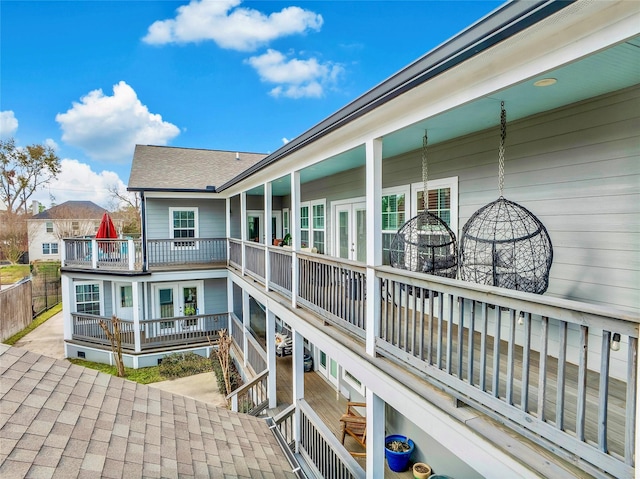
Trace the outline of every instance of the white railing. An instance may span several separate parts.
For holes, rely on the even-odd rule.
[[[214,342],[218,339],[218,331],[228,328],[228,313],[219,313],[221,314],[184,316],[140,321],[140,334],[141,350],[180,345],[185,345]]]
[[[229,264],[237,268],[242,268],[242,241],[240,240],[229,238]]]
[[[73,238],[64,240],[64,266],[94,269],[99,269],[138,271],[142,270],[142,250],[141,241],[137,239],[96,239]]]
[[[247,337],[247,350],[246,352],[247,362],[254,372],[259,372],[267,369],[267,353],[251,333],[246,333]]]
[[[251,242],[244,242],[245,252],[245,262],[246,260],[245,269],[246,273],[259,280],[264,281],[265,277],[265,247],[263,244]]]
[[[284,249],[281,247],[269,247],[269,259],[270,269],[269,273],[270,285],[271,288],[280,292],[286,296],[291,298],[292,282],[292,253],[290,249]]]
[[[327,427],[305,400],[301,399],[298,403],[300,426],[299,451],[307,463],[314,468],[318,477],[330,477],[336,479],[365,479],[365,472],[357,462],[348,452],[332,432]]]
[[[113,327],[111,318],[108,318],[90,314],[72,313],[72,335],[73,339],[111,347],[111,343],[105,332],[99,324],[102,319],[111,333],[113,333]],[[120,320],[120,334],[122,349],[133,352],[135,350],[134,323],[130,321]]]
[[[232,392],[226,398],[228,403],[230,402],[232,411],[246,413],[255,416],[260,415],[267,407],[269,403],[268,392],[268,380],[269,370],[264,370],[250,381]]]
[[[455,396],[543,445],[549,443],[560,446],[567,458],[577,455],[593,467],[603,469],[617,477],[632,477],[634,462],[637,377],[638,318],[624,312],[614,313],[610,309],[550,297],[518,292],[383,267],[376,270],[381,281],[380,330],[376,345],[377,352],[424,373],[426,378]],[[612,352],[612,335],[618,333],[628,353]],[[622,380],[613,377],[611,365],[615,354],[616,369],[624,371]],[[588,382],[598,384],[595,388],[588,388]],[[554,446],[555,453],[564,453]]]
[[[366,285],[366,269],[361,265],[355,262],[322,255],[298,253],[299,272],[298,291],[299,295],[298,303],[319,314],[341,327],[345,328],[363,338],[365,334],[366,318],[366,301],[365,297]]]
[[[140,345],[139,350],[143,351],[151,349],[177,346],[181,344],[185,346],[213,342],[218,339],[218,331],[228,327],[228,313],[221,314],[175,317],[140,321],[138,328],[140,332]],[[111,318],[85,314],[72,313],[72,339],[106,346],[110,346],[110,342],[105,333],[99,325],[100,320],[104,320],[111,331]],[[135,322],[128,320],[120,320],[121,339],[123,350],[130,353],[136,352],[135,341]]]
[[[156,267],[178,265],[205,264],[210,264],[221,263],[226,264],[227,260],[227,238],[182,238],[180,239],[153,239],[147,240],[147,260],[149,267]]]

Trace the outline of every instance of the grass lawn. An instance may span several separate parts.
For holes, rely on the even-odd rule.
[[[125,379],[126,379],[142,384],[148,384],[169,379],[162,376],[159,370],[159,365],[150,367],[135,369],[125,368]],[[97,370],[101,372],[115,376],[117,376],[117,369],[115,365],[111,366],[107,364],[97,363],[75,358],[68,358],[67,360],[74,364]]]
[[[0,284],[6,285],[15,283],[24,278],[30,276],[30,265],[25,265],[20,264],[14,265],[0,266]]]

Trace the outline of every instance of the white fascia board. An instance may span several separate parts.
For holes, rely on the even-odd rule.
[[[408,419],[413,422],[469,466],[485,477],[507,477],[538,478],[539,476],[502,451],[489,440],[484,438],[442,410],[426,401],[423,397],[402,384],[353,351],[356,347],[355,342],[353,348],[346,347],[324,331],[311,325],[291,311],[282,303],[267,295],[264,291],[245,281],[234,272],[229,271],[230,278],[253,297],[312,343],[320,347],[328,356],[337,359],[342,365],[349,365],[349,370],[365,384],[369,385],[369,389]],[[477,416],[470,413],[469,420]]]
[[[152,199],[195,199],[199,200],[206,199],[219,199],[223,200],[227,196],[216,193],[202,191],[188,192],[157,191],[144,191],[145,200]]]

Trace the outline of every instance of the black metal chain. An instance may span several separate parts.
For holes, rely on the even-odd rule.
[[[499,150],[499,196],[503,198],[504,180],[505,143],[506,137],[506,111],[504,107],[504,100],[501,103],[501,132]]]
[[[426,211],[428,210],[428,168],[427,147],[428,141],[427,132],[425,129],[425,133],[423,138],[422,157],[422,169],[423,189],[424,187],[423,196],[423,210]]]

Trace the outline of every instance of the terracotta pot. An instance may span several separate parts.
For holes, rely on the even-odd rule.
[[[431,475],[432,471],[430,466],[424,463],[418,462],[413,465],[413,475],[415,479],[427,479]]]

